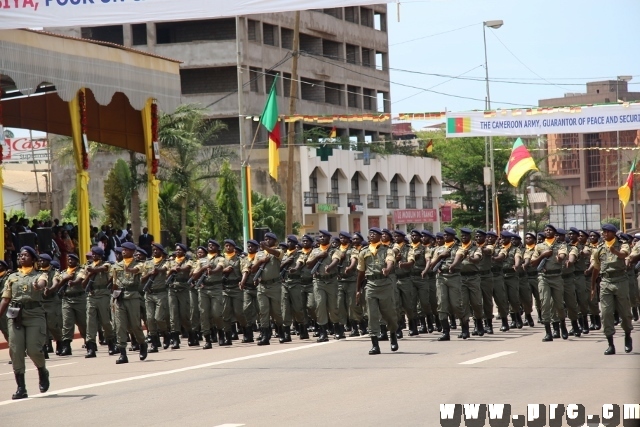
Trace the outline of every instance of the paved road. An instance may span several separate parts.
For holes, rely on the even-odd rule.
[[[260,347],[253,344],[235,344],[231,347],[206,350],[185,347],[175,351],[161,351],[142,363],[130,355],[130,364],[115,366],[115,356],[109,356],[102,346],[96,359],[84,359],[80,341],[76,341],[73,356],[64,358],[54,356],[49,360],[52,388],[46,395],[38,393],[36,371],[27,371],[27,388],[32,398],[24,401],[10,401],[15,386],[7,350],[0,351],[0,417],[3,426],[50,425],[91,425],[97,416],[110,417],[117,424],[226,426],[358,426],[439,425],[440,403],[506,403],[512,405],[512,413],[525,415],[529,403],[579,403],[585,406],[587,414],[600,414],[604,403],[640,403],[640,333],[634,333],[636,351],[624,354],[621,334],[617,336],[618,355],[605,357],[606,340],[601,332],[542,344],[543,329],[538,326],[464,341],[455,338],[450,342],[436,342],[437,334],[401,339],[398,353],[390,353],[388,342],[382,343],[383,355],[368,356],[369,340],[363,337],[320,344],[294,338],[294,342]]]

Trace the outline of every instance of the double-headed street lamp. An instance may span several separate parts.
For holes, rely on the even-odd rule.
[[[495,205],[496,207],[495,198],[497,197],[495,185],[495,176],[494,151],[492,137],[489,135],[487,144],[487,138],[485,138],[485,198],[486,224],[489,229],[489,210],[488,196],[486,187],[489,183],[491,187],[491,205],[493,205],[491,219],[492,217],[492,228],[499,230],[499,224],[496,224]],[[503,20],[492,20],[483,22],[483,29],[484,51],[485,59],[486,93],[486,109],[487,111],[491,109],[490,100],[489,79],[486,37],[486,27],[494,29],[498,29],[504,24]],[[486,178],[487,172],[487,145],[488,145],[490,167],[488,171],[490,176],[488,181]]]

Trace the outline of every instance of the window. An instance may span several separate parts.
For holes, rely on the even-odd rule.
[[[359,204],[361,203],[360,199],[359,182],[359,177],[358,173],[355,173],[352,178],[351,181],[351,192],[348,197],[348,203],[355,204]]]
[[[81,34],[82,38],[105,42],[112,43],[120,45],[124,45],[123,25],[112,25],[111,26],[89,27],[81,28]]]
[[[379,208],[379,193],[378,180],[379,178],[377,172],[376,175],[372,178],[371,183],[371,193],[368,197],[368,202],[367,204],[369,208]]]
[[[347,106],[351,108],[360,108],[361,104],[360,100],[361,98],[361,88],[354,86],[349,85],[347,88]]]
[[[345,7],[344,11],[345,21],[351,22],[354,23],[359,24],[359,8],[357,7]]]
[[[318,196],[317,189],[318,191],[317,173],[315,169],[309,177],[309,185],[310,191],[304,193],[304,206],[312,206],[318,203]]]
[[[236,34],[235,19],[218,19],[156,23],[156,39],[158,44],[187,43],[197,41],[212,41],[235,40]]]
[[[416,181],[415,177],[410,181],[409,188],[409,195],[406,199],[406,208],[409,209],[415,209],[416,207]]]
[[[337,224],[337,219],[336,217],[328,216],[327,219],[327,223],[328,231],[332,232],[336,232],[338,231]]]
[[[337,105],[343,105],[342,97],[343,91],[343,85],[326,82],[324,83],[325,89],[325,102],[330,104]]]
[[[282,78],[283,91],[283,95],[286,97],[290,97],[291,84],[292,84],[291,78],[291,74],[289,73],[283,73]],[[296,98],[298,98],[298,96],[299,87],[297,92],[296,90]],[[298,82],[293,82],[294,86],[298,84]]]
[[[322,39],[323,52],[323,56],[330,59],[339,60],[343,60],[343,47],[342,43]]]
[[[346,59],[347,63],[354,64],[358,64],[359,62],[359,50],[360,50],[358,46],[350,44],[346,44]]]
[[[259,22],[254,20],[249,19],[247,22],[248,40],[251,41],[260,42],[260,33]]]
[[[399,208],[398,195],[398,177],[396,174],[390,182],[390,196],[387,197],[387,208],[391,209],[395,209]]]
[[[374,23],[373,10],[368,8],[362,7],[360,7],[360,24],[367,27],[374,28]]]
[[[250,67],[250,71],[249,75],[250,79],[250,91],[253,92],[259,93],[260,91],[260,85],[261,69]]]
[[[430,179],[427,184],[426,189],[427,187],[427,193],[426,197],[423,197],[423,208],[425,209],[430,208],[428,209],[433,208],[433,190],[432,179]]]
[[[579,146],[579,135],[576,133],[564,134],[549,135],[548,141],[549,153],[554,153],[549,155],[549,173],[553,175],[576,175],[580,173]]]
[[[375,109],[376,102],[375,100],[376,98],[375,91],[371,89],[364,88],[362,89],[363,93],[363,109],[371,111]]]
[[[209,68],[181,69],[180,73],[181,87],[183,95],[210,93],[220,93],[231,92],[237,89],[237,75],[235,67],[211,67]]]
[[[342,8],[332,8],[330,9],[325,9],[323,10],[324,14],[326,14],[332,16],[337,19],[342,19]]]
[[[281,47],[285,49],[289,49],[292,50],[293,48],[293,38],[294,34],[293,30],[286,28],[281,28]]]
[[[362,64],[360,65],[367,67],[371,67],[372,65],[372,61],[373,51],[372,49],[364,48],[363,46],[362,51]]]
[[[385,32],[387,31],[386,13],[374,12],[374,29]]]
[[[278,72],[272,71],[270,72],[266,72],[264,78],[265,76],[265,91],[266,93],[271,90],[271,88]],[[276,82],[276,95],[278,95],[280,91],[278,89],[278,85]]]
[[[316,55],[322,55],[323,46],[322,39],[318,37],[311,36],[306,34],[300,34],[300,49],[301,51]]]
[[[324,102],[324,87],[323,82],[317,80],[305,78],[301,78],[301,83],[300,87],[301,95],[301,99],[304,100],[319,102]]]
[[[278,46],[277,33],[277,27],[271,24],[263,23],[263,43],[267,45]]]
[[[132,45],[136,46],[143,45],[147,45],[147,24],[131,24],[132,38]]]
[[[327,196],[327,204],[334,204],[340,206],[339,193],[339,172],[335,171],[331,178],[331,192]]]
[[[385,52],[378,52],[377,50],[375,57],[375,68],[378,70],[384,70],[388,68],[387,59],[388,54]]]

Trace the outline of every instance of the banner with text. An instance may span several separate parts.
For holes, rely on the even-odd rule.
[[[416,224],[429,223],[436,222],[438,218],[438,211],[435,209],[399,209],[393,211],[393,224]]]
[[[0,29],[9,29],[68,26],[95,26],[99,25],[214,18],[313,9],[322,9],[338,7],[379,4],[381,1],[363,0],[236,0],[232,1],[222,0],[156,0],[0,0]]]
[[[17,138],[5,138],[3,143],[2,158],[3,161],[9,163],[24,163],[36,161],[39,162],[48,162],[49,160],[48,139],[43,139]]]
[[[523,109],[488,111],[447,112],[446,117],[446,137],[507,136],[518,136],[571,133],[588,133],[631,130],[640,130],[640,104],[617,104],[604,106],[580,107]]]

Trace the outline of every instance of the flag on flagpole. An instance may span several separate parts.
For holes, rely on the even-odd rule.
[[[277,75],[273,82],[260,122],[268,131],[269,151],[269,173],[272,178],[277,181],[278,177],[279,155],[279,148],[281,143],[280,130],[281,125],[278,119],[278,110],[276,94],[276,89]]]
[[[431,153],[433,150],[433,141],[431,140],[430,139],[426,145],[426,151],[427,153]]]
[[[633,186],[633,175],[635,170],[636,164],[635,158],[632,164],[630,171],[625,184],[618,188],[619,200],[623,203],[623,206],[625,209],[630,199],[631,193]]]
[[[514,143],[511,155],[505,168],[505,172],[508,180],[512,186],[517,187],[520,180],[528,171],[533,170],[538,171],[534,160],[520,138],[518,138]]]
[[[336,138],[337,136],[337,130],[335,126],[333,126],[330,133],[329,138]]]

